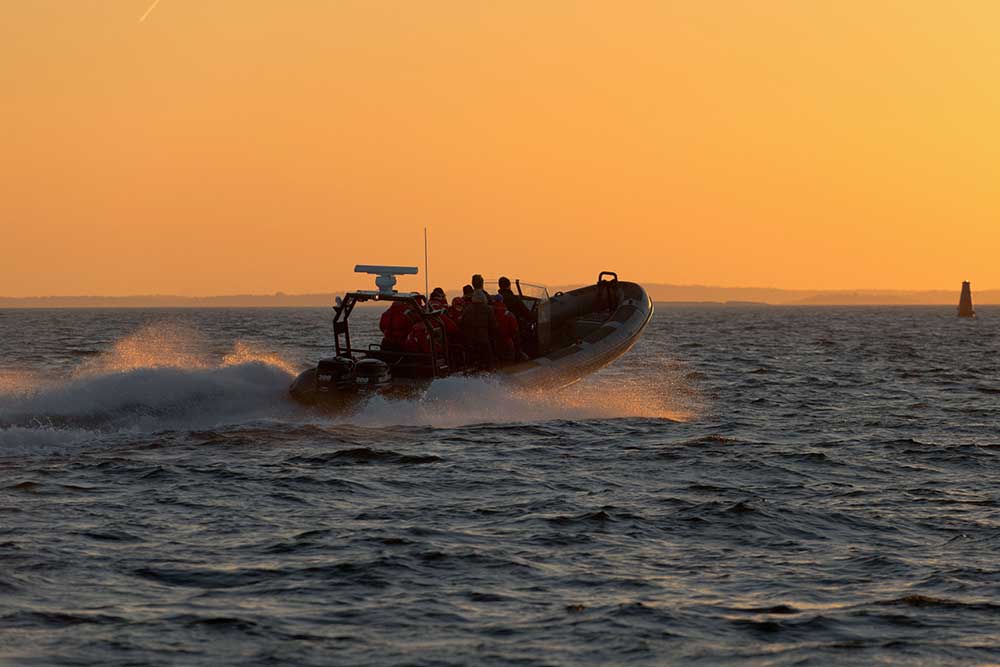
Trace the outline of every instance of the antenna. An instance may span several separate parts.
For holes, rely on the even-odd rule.
[[[425,297],[429,299],[430,294],[429,291],[429,282],[428,259],[428,239],[427,226],[424,229],[424,239],[425,281]]]

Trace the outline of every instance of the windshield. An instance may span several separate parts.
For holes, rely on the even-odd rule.
[[[520,295],[526,298],[542,300],[548,300],[549,296],[546,287],[521,281],[512,281],[511,288],[515,294],[519,293],[520,286]],[[484,285],[487,292],[491,294],[496,294],[500,290],[497,281],[493,280],[485,280]]]

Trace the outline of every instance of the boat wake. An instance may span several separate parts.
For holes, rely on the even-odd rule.
[[[278,355],[237,340],[225,354],[212,354],[202,335],[169,325],[153,325],[121,339],[107,351],[86,359],[71,371],[55,377],[13,372],[0,373],[0,455],[41,454],[134,441],[136,435],[212,428],[266,422],[275,429],[284,424],[351,425],[368,428],[408,425],[447,428],[486,423],[512,423],[640,417],[679,420],[691,415],[665,392],[662,374],[655,383],[660,389],[622,382],[619,378],[597,376],[556,393],[514,389],[485,378],[453,377],[435,381],[418,400],[388,400],[377,396],[349,415],[333,415],[300,406],[288,398],[288,388],[298,369]]]
[[[415,425],[445,428],[488,423],[493,424],[539,422],[562,420],[576,421],[627,418],[644,418],[686,421],[694,414],[689,408],[679,405],[673,397],[656,393],[641,387],[615,384],[609,379],[589,379],[556,392],[539,390],[515,389],[486,378],[450,377],[435,381],[420,399],[405,401],[388,400],[378,397],[370,400],[357,412],[343,417],[339,420],[361,426]]]
[[[42,376],[36,373],[18,372],[0,373],[0,455],[110,439],[116,435],[199,428],[289,413],[293,410],[286,398],[288,385],[295,372],[290,364],[278,356],[238,340],[224,355],[212,354],[204,337],[193,331],[172,324],[150,325],[115,342],[109,350],[89,358],[68,372]]]

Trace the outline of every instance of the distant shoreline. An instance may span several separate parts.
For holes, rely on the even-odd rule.
[[[960,290],[895,291],[889,290],[788,290],[773,288],[736,288],[689,285],[644,284],[654,302],[670,305],[714,305],[735,307],[764,305],[777,306],[957,306]],[[170,295],[13,297],[0,297],[0,309],[91,308],[284,308],[331,307],[342,292],[303,294],[279,293],[267,295],[246,294],[193,297]],[[1000,289],[973,290],[974,305],[1000,305]],[[579,285],[551,286],[550,293],[570,290]],[[457,288],[448,294],[458,294]]]

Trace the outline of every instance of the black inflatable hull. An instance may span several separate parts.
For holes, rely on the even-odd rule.
[[[570,333],[567,341],[566,334],[558,346],[546,355],[502,369],[498,375],[506,381],[522,387],[558,388],[575,383],[587,375],[608,365],[627,352],[634,346],[653,314],[653,303],[643,288],[636,283],[618,282],[618,304],[606,320],[577,338]],[[598,287],[593,285],[552,297],[551,303],[551,318],[554,332],[570,326],[591,314],[592,305],[598,298]]]

